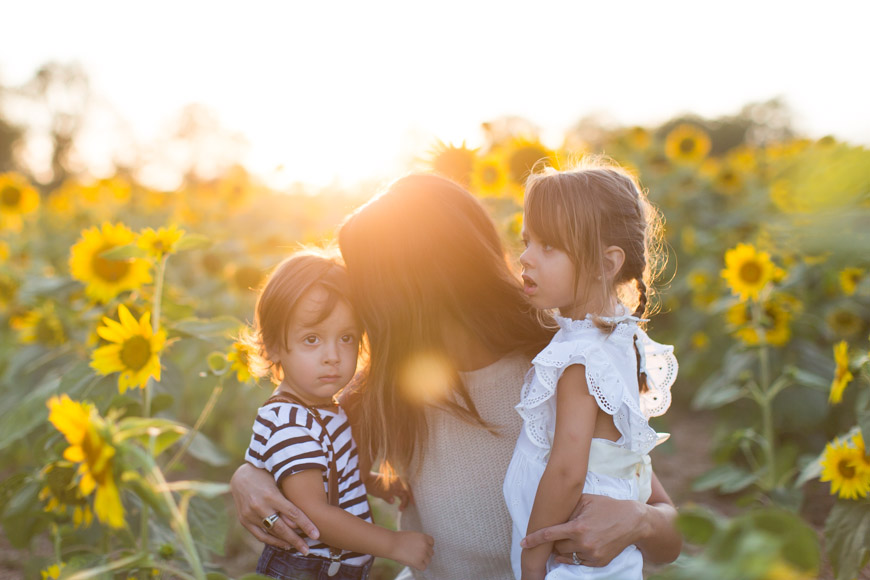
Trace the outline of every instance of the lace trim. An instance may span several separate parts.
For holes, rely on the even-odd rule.
[[[673,346],[660,344],[654,341],[641,329],[637,329],[640,344],[643,345],[643,355],[642,360],[646,371],[648,391],[640,394],[640,408],[646,418],[660,416],[671,406],[671,388],[675,381],[679,367],[678,362],[673,353]]]
[[[622,379],[605,354],[593,347],[581,352],[576,352],[560,360],[547,359],[541,360],[537,357],[534,361],[534,370],[524,383],[520,404],[515,408],[523,419],[526,434],[536,446],[548,450],[551,446],[548,430],[548,426],[551,413],[544,403],[552,397],[564,368],[573,364],[584,364],[586,368],[586,378],[590,394],[594,396],[600,408],[614,417],[617,428],[624,437],[626,447],[643,455],[655,446],[656,433],[647,423],[636,401],[630,397]],[[556,353],[554,348],[563,345],[551,345],[541,354]],[[619,413],[621,408],[626,408],[629,413]],[[577,344],[565,344],[576,349]],[[607,384],[612,388],[604,388]]]
[[[552,413],[545,402],[552,398],[564,369],[573,364],[585,364],[588,389],[601,409],[614,417],[614,423],[622,435],[628,448],[641,454],[649,452],[656,444],[656,432],[648,425],[647,418],[661,415],[669,408],[671,400],[670,389],[676,377],[678,366],[672,346],[659,344],[651,340],[645,332],[637,327],[638,317],[624,315],[616,318],[617,326],[606,340],[625,339],[632,343],[636,334],[642,348],[641,359],[646,371],[649,390],[636,399],[629,392],[618,370],[614,367],[609,355],[596,345],[573,340],[551,342],[533,361],[533,367],[526,376],[521,393],[521,399],[516,409],[524,421],[524,429],[531,442],[548,451],[551,445],[548,429]],[[600,332],[591,319],[575,320],[556,316],[557,321],[565,334],[594,329],[596,333]]]

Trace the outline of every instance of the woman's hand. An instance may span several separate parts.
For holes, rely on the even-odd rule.
[[[648,504],[627,500],[619,500],[600,495],[584,494],[568,522],[539,530],[527,536],[521,543],[522,548],[528,548],[549,542],[555,542],[556,562],[572,564],[574,552],[583,565],[594,567],[604,567],[628,546],[634,544],[638,546],[647,561],[658,563],[672,562],[679,555],[683,539],[674,526],[677,510],[653,473],[652,494]]]
[[[308,546],[298,532],[314,539],[319,538],[319,531],[303,512],[281,494],[270,474],[249,464],[245,463],[237,469],[230,481],[230,485],[239,521],[252,535],[262,542],[278,548],[288,549],[292,547],[304,554],[308,553]],[[263,519],[277,512],[281,517],[273,523],[271,529],[266,529],[263,523]]]

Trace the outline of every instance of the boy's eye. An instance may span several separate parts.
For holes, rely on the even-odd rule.
[[[528,248],[529,244],[529,240],[525,238],[523,240],[522,238],[522,243],[525,248]]]
[[[305,344],[312,345],[317,344],[319,340],[317,336],[315,335],[308,335],[303,338],[303,343]]]
[[[340,340],[344,343],[346,343],[350,344],[356,342],[356,336],[351,334],[347,334],[342,336]]]

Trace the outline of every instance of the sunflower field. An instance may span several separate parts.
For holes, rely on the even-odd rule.
[[[269,270],[300,243],[326,243],[343,217],[373,193],[286,194],[270,190],[238,165],[213,180],[190,180],[176,191],[155,191],[123,172],[98,180],[76,175],[50,191],[18,171],[0,174],[0,403],[0,522],[7,545],[31,555],[14,566],[26,578],[226,578],[237,573],[226,562],[243,535],[228,504],[228,480],[247,448],[251,420],[269,388],[258,388],[248,369],[246,348],[235,339],[252,316],[256,288]],[[438,172],[468,187],[487,207],[511,249],[518,247],[524,179],[543,164],[563,169],[586,154],[605,155],[635,174],[665,217],[666,263],[658,279],[652,330],[659,341],[674,344],[681,366],[671,413],[703,413],[712,418],[711,468],[693,481],[693,492],[717,495],[735,507],[727,516],[703,504],[681,506],[679,525],[688,542],[678,563],[650,572],[656,578],[778,579],[855,578],[870,558],[870,458],[863,436],[870,424],[870,151],[829,137],[813,140],[736,118],[715,121],[687,116],[656,127],[573,128],[558,147],[544,145],[536,134],[508,123],[486,123],[482,147],[436,142],[416,169]],[[817,530],[803,516],[809,503],[824,503],[826,523]],[[383,563],[375,574],[390,579],[395,569]],[[679,424],[667,422],[657,425],[679,437]],[[257,554],[250,549],[250,571]]]

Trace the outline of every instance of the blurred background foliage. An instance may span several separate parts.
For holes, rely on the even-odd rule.
[[[381,183],[362,183],[350,188],[272,190],[238,163],[244,139],[224,129],[209,110],[194,104],[181,111],[175,127],[156,144],[135,147],[108,171],[95,176],[78,161],[76,141],[94,102],[85,73],[75,65],[49,63],[22,86],[0,88],[0,436],[0,523],[11,546],[34,551],[34,557],[18,564],[25,577],[131,576],[218,577],[242,542],[227,542],[227,533],[242,535],[227,508],[224,484],[242,459],[252,419],[270,389],[253,385],[234,337],[252,316],[256,288],[274,265],[301,243],[328,243],[342,218],[376,192]],[[870,461],[861,434],[870,428],[870,394],[867,365],[870,306],[870,151],[829,137],[813,140],[796,133],[784,102],[751,103],[733,115],[712,119],[686,114],[655,127],[620,127],[592,117],[566,129],[561,143],[543,143],[533,121],[505,117],[482,123],[482,147],[437,142],[408,169],[437,171],[468,187],[486,206],[512,251],[517,249],[524,177],[540,162],[564,169],[585,154],[606,155],[637,176],[665,217],[665,261],[659,274],[652,327],[657,340],[675,345],[681,367],[674,393],[674,413],[714,412],[712,460],[716,466],[694,482],[695,490],[725,494],[744,514],[730,520],[706,510],[686,510],[680,524],[691,544],[663,577],[690,578],[701,568],[721,570],[720,578],[810,578],[819,573],[823,551],[837,579],[854,577],[870,555]],[[834,500],[821,544],[797,514],[819,498],[805,493],[807,482],[821,479]],[[154,188],[153,175],[170,175],[175,188]],[[396,569],[383,561],[375,575],[391,579]],[[97,476],[95,487],[83,484],[84,471]],[[664,416],[659,430],[679,432]],[[106,506],[115,485],[120,503]]]

